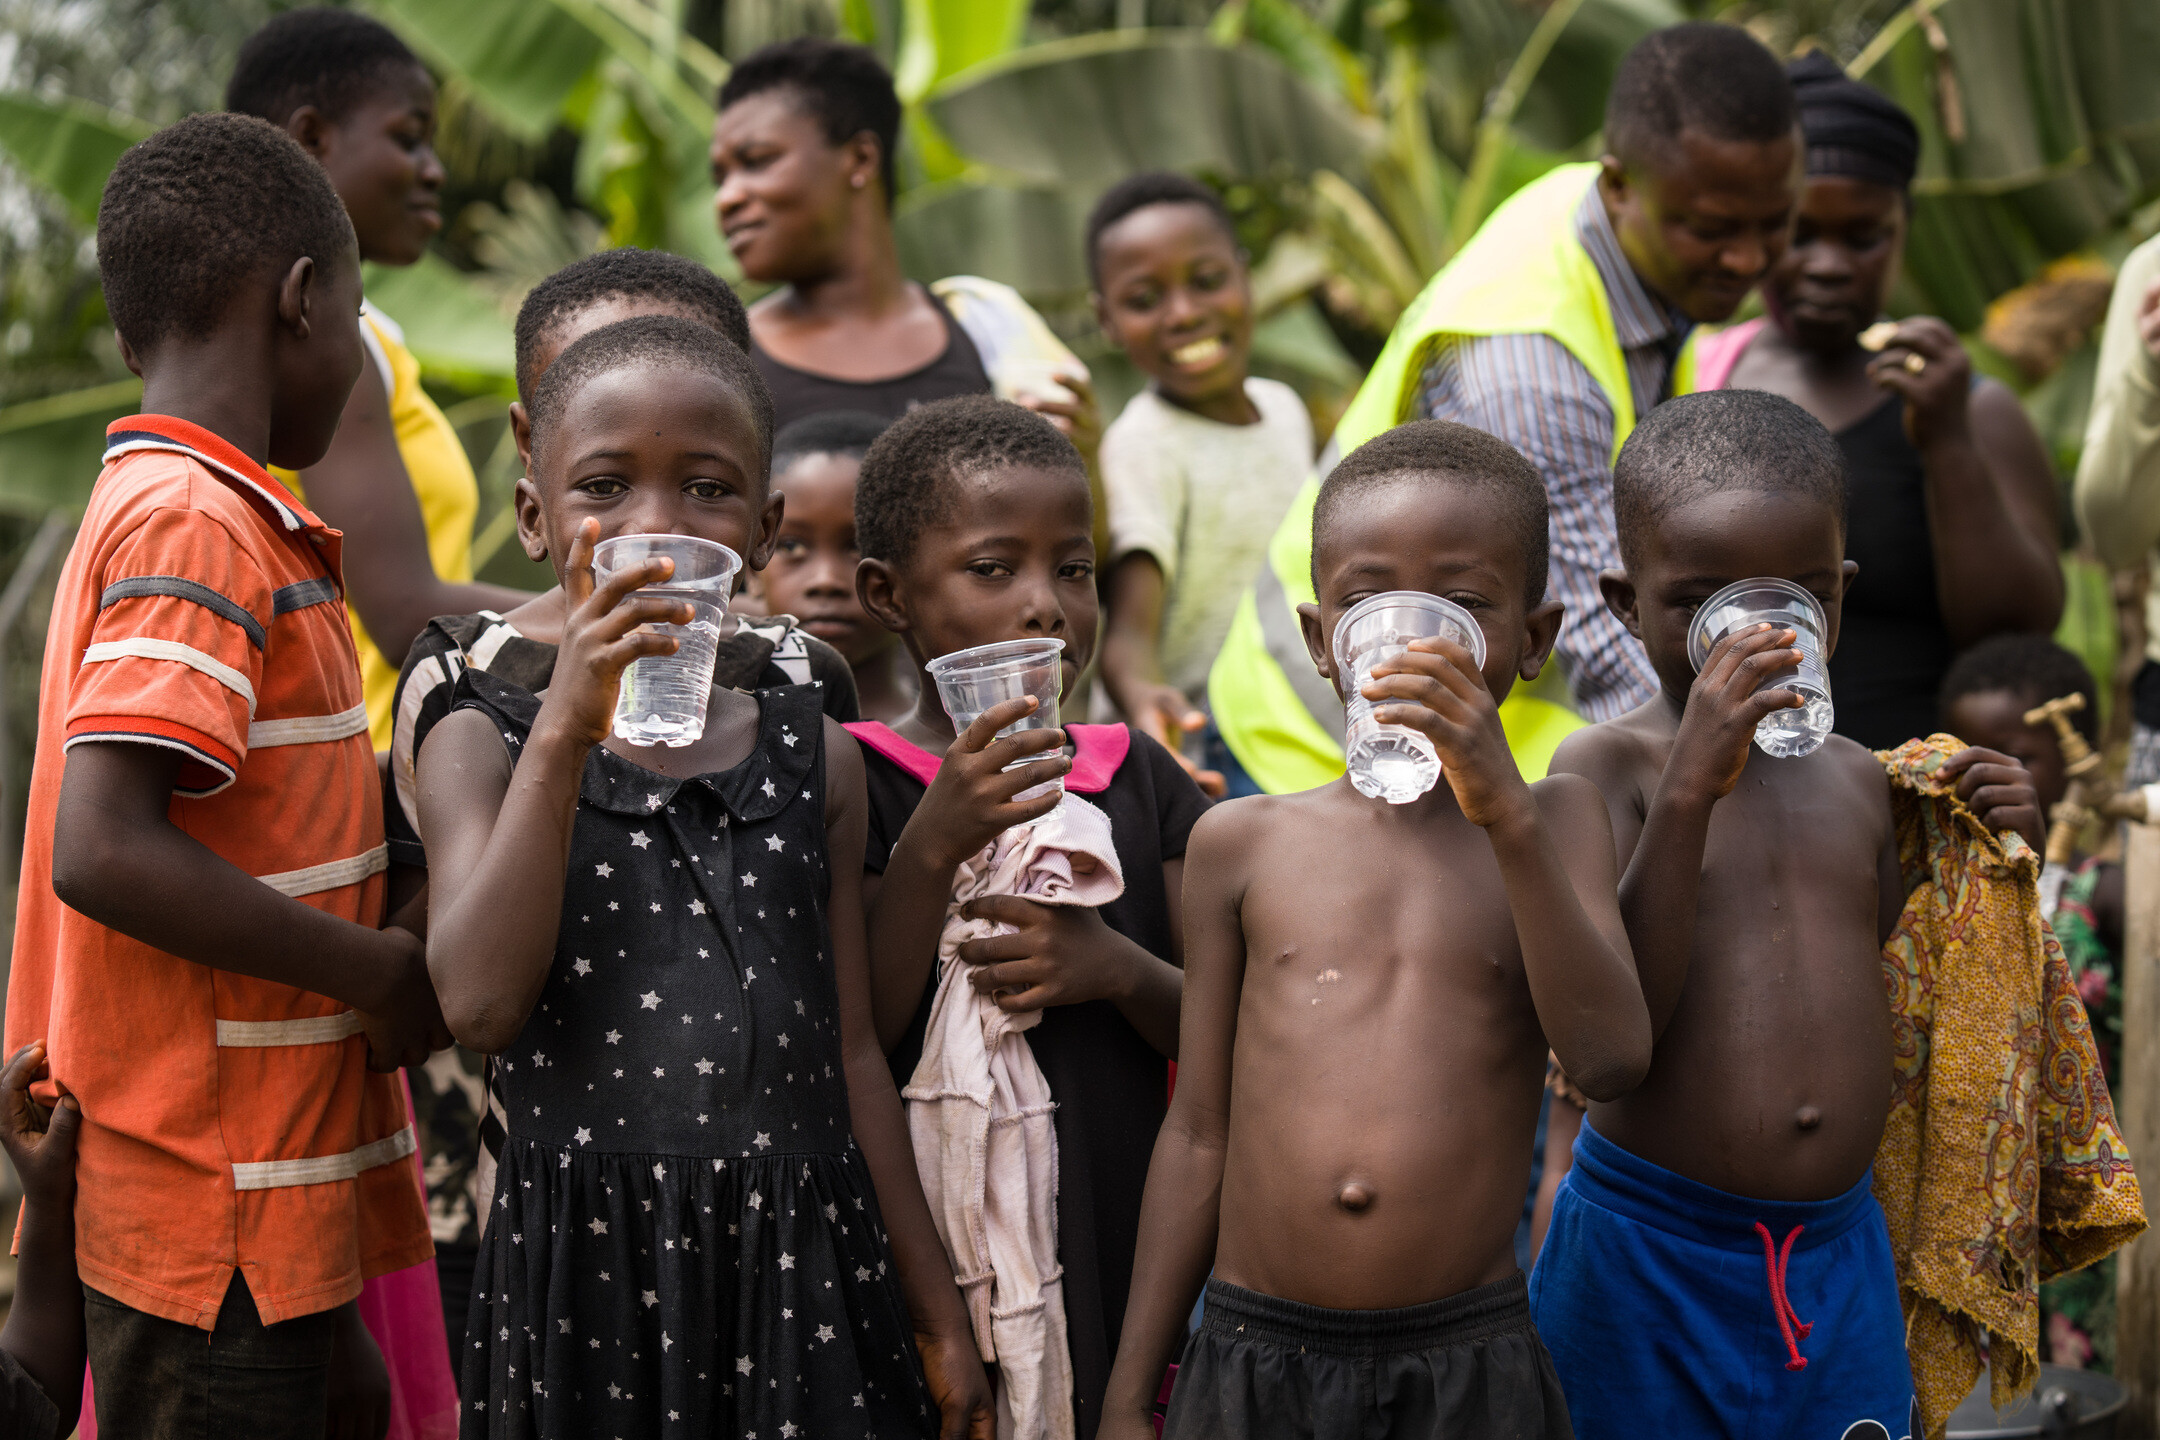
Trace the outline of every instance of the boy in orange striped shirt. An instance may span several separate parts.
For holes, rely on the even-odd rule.
[[[51,1080],[81,1104],[76,1237],[100,1427],[112,1435],[322,1435],[334,1403],[341,1433],[381,1434],[384,1367],[352,1304],[365,1277],[417,1263],[431,1253],[402,1096],[386,1071],[447,1042],[417,939],[383,923],[385,859],[379,792],[343,597],[338,539],[267,473],[268,464],[300,468],[322,457],[362,363],[358,253],[343,207],[321,171],[284,133],[254,118],[202,114],[156,135],[123,155],[105,190],[97,234],[101,278],[125,359],[145,379],[144,413],[113,424],[104,468],[59,583],[46,648],[7,1020],[8,1048],[45,1041]]]

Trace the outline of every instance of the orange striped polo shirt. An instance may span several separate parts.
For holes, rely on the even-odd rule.
[[[395,1075],[371,1074],[354,1012],[321,995],[183,961],[64,907],[52,892],[52,842],[66,748],[116,741],[167,747],[185,756],[169,811],[174,824],[234,865],[300,902],[364,925],[380,924],[387,885],[381,798],[341,583],[340,539],[254,462],[212,433],[178,419],[140,414],[110,427],[105,463],[59,581],[44,654],[38,735],[6,1017],[7,1049],[45,1037],[54,1075],[81,1103],[76,1235],[83,1281],[141,1311],[210,1329],[237,1266],[266,1324],[329,1309],[357,1296],[364,1278],[424,1261],[432,1251],[412,1156],[415,1142]]]

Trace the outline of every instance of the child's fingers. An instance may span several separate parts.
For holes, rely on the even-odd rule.
[[[1790,652],[1795,658],[1784,667],[1797,663],[1796,632],[1788,628],[1776,628],[1765,623],[1727,636],[1712,648],[1702,667],[1701,676],[1711,687],[1722,688],[1729,684],[1749,661],[1766,654],[1774,655],[1781,650]],[[1770,672],[1768,664],[1758,664],[1748,671],[1755,676]]]
[[[1046,907],[1023,896],[1009,895],[988,895],[974,898],[960,908],[964,919],[1024,927],[1043,920]]]
[[[984,780],[989,802],[994,806],[1016,804],[1016,797],[1032,787],[1062,778],[1072,770],[1073,761],[1062,753],[1053,753],[1031,763],[1011,769],[1000,767]],[[1056,806],[1057,795],[1051,795],[1020,803],[1032,805],[1039,800],[1049,800],[1041,814]]]
[[[594,586],[593,553],[599,537],[600,526],[598,519],[588,518],[579,524],[573,535],[569,554],[566,558],[563,586],[569,608],[573,609],[591,594]]]
[[[1404,674],[1423,675],[1439,681],[1467,700],[1485,690],[1484,679],[1469,648],[1449,639],[1435,636],[1416,639],[1399,655],[1374,667],[1374,678]]]
[[[1049,985],[1034,985],[1025,988],[993,995],[992,999],[1001,1011],[1011,1014],[1026,1013],[1046,1008],[1055,999],[1055,991]]]
[[[1785,689],[1765,689],[1754,693],[1746,698],[1741,707],[1742,718],[1752,727],[1766,717],[1780,710],[1804,707],[1805,702],[1798,693]]]
[[[595,641],[607,643],[648,626],[663,625],[687,625],[695,619],[694,608],[680,597],[652,594],[634,593],[594,619],[587,631]]]
[[[79,1103],[72,1095],[63,1095],[50,1113],[45,1144],[63,1159],[72,1156],[82,1119]]]
[[[1061,749],[1068,739],[1061,727],[1022,731],[995,738],[980,752],[984,763],[999,769],[1030,757]]]
[[[672,575],[675,564],[670,557],[658,556],[617,570],[596,584],[590,594],[590,603],[603,613],[613,612],[622,606],[626,598],[645,587],[662,583]],[[687,602],[677,597],[649,597],[668,601],[687,610]]]
[[[1040,703],[1033,696],[1024,696],[994,705],[980,715],[957,736],[949,755],[977,753],[987,748],[997,736],[997,732],[1034,711]]]
[[[4,1069],[0,1069],[0,1091],[11,1097],[17,1094],[27,1095],[28,1087],[46,1072],[46,1048],[43,1040],[33,1040],[20,1047],[7,1061]]]
[[[1937,772],[1942,778],[1953,778],[1973,767],[1981,765],[2018,768],[2021,772],[2023,767],[2011,757],[2001,752],[1978,746],[1968,746],[1947,758]]]

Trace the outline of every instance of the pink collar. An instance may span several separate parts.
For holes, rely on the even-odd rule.
[[[1074,767],[1064,780],[1068,790],[1081,793],[1098,793],[1106,790],[1132,747],[1130,730],[1123,724],[1074,724],[1063,727],[1075,748]],[[894,763],[927,786],[937,775],[942,758],[907,741],[881,721],[850,722],[844,727],[861,742]]]

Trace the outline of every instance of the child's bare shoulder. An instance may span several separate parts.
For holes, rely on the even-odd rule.
[[[1662,775],[1674,737],[1669,724],[1659,724],[1648,706],[1613,719],[1584,727],[1568,735],[1557,748],[1549,769],[1552,774],[1566,773],[1584,777],[1609,792],[1617,781],[1641,782],[1644,778]]]
[[[1826,762],[1825,769],[1833,773],[1842,787],[1849,787],[1849,803],[1866,806],[1887,824],[1890,818],[1890,782],[1888,772],[1874,752],[1845,736],[1833,734],[1826,739],[1820,753]]]
[[[1316,825],[1323,823],[1324,805],[1316,802],[1327,793],[1327,786],[1319,790],[1282,795],[1254,795],[1215,803],[1196,822],[1187,843],[1188,873],[1196,866],[1219,867],[1265,865],[1269,855],[1287,834],[1298,833],[1311,837]]]

